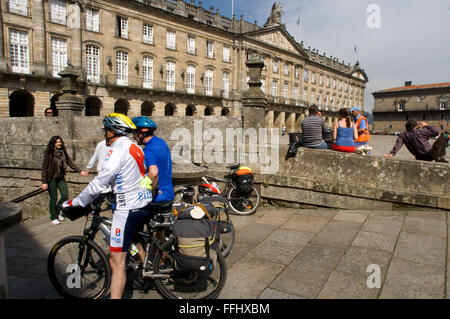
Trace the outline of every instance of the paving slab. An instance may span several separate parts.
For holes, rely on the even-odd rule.
[[[419,217],[407,216],[405,220],[403,231],[407,232],[416,233],[420,233],[430,235],[432,236],[447,237],[447,227],[446,220],[427,218]]]
[[[334,220],[349,221],[349,222],[360,223],[364,223],[369,213],[366,211],[341,211],[333,217]]]
[[[367,287],[367,277],[359,274],[349,273],[334,271],[327,282],[324,287],[321,291],[318,296],[319,299],[375,299],[377,296],[380,289],[372,288],[372,289]]]
[[[360,247],[371,248],[391,252],[394,250],[396,242],[398,236],[394,234],[385,234],[370,232],[363,231],[359,231],[351,245]]]
[[[280,299],[284,300],[289,299],[304,299],[306,298],[302,297],[286,293],[274,289],[268,288],[264,290],[264,291],[259,297],[258,299]]]
[[[394,253],[394,258],[399,258],[418,263],[441,267],[445,267],[446,261],[446,240],[447,239],[428,235],[402,232],[399,237],[398,243]]]
[[[282,291],[287,293],[310,298],[315,298],[325,284],[333,270],[340,260],[345,252],[345,250],[340,248],[330,247],[320,245],[308,244],[292,262],[273,282],[270,286],[270,288]]]
[[[450,276],[448,268],[450,261],[450,225],[447,220],[450,214],[435,210],[407,211],[389,211],[314,209],[292,209],[261,207],[254,216],[231,216],[236,232],[235,244],[227,260],[228,278],[220,298],[237,299],[245,298],[282,299],[321,298],[448,298],[450,294]],[[84,224],[84,218],[74,222],[66,221],[57,226],[50,223],[47,215],[21,223],[8,230],[5,237],[9,294],[9,298],[40,298],[57,299],[61,298],[52,287],[46,273],[46,261],[50,248],[61,238],[70,235],[81,235]],[[380,265],[382,289],[368,289],[366,284],[368,276],[367,267],[372,264]],[[124,298],[135,299],[162,299],[155,289],[146,294],[126,289]],[[108,247],[99,235],[96,241],[107,253]]]
[[[444,296],[445,284],[445,270],[443,267],[439,267],[421,264],[398,258],[393,258],[389,268],[386,280],[382,288],[380,296],[381,299],[430,299],[443,298]]]
[[[261,259],[245,258],[230,268],[227,273],[227,281],[225,286],[219,297],[221,299],[243,299],[245,298],[256,299],[277,276],[285,267],[284,265],[266,261]]]
[[[294,215],[289,218],[281,227],[284,229],[291,229],[308,232],[318,232],[324,228],[329,222],[331,218],[315,216],[303,215]]]
[[[362,231],[370,232],[375,233],[387,234],[398,235],[401,230],[403,225],[403,221],[398,220],[394,220],[387,218],[376,216],[369,216],[361,228]]]
[[[314,244],[325,245],[344,248],[349,246],[362,224],[358,222],[353,222],[342,220],[333,220],[327,224],[325,228],[319,232],[312,242]]]
[[[374,264],[379,265],[381,269],[382,278],[384,277],[387,271],[387,267],[392,257],[392,253],[381,250],[378,250],[370,248],[352,246],[347,249],[345,254],[340,262],[335,269],[342,272],[359,274],[364,275],[368,275],[367,270],[367,266]]]

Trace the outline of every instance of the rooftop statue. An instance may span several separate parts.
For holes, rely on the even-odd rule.
[[[282,23],[281,18],[281,16],[285,13],[283,12],[281,3],[274,2],[274,3],[272,7],[270,15],[267,21],[264,25],[264,27],[270,27],[276,25],[280,25],[284,27],[285,27],[285,24]]]

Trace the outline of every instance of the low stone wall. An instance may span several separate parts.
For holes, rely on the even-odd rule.
[[[6,118],[0,120],[0,200],[9,201],[35,190],[41,186],[41,173],[43,154],[49,139],[55,135],[60,135],[60,118]],[[196,149],[194,141],[196,136],[194,130],[202,134],[208,127],[217,129],[225,134],[226,128],[237,128],[242,127],[242,119],[238,117],[151,117],[158,125],[157,135],[164,138],[171,148],[180,142],[180,136],[171,136],[175,128],[183,128],[190,132],[190,142],[185,138],[186,147],[190,147],[192,152]],[[69,154],[75,163],[80,169],[84,169],[95,150],[97,143],[103,139],[103,131],[99,130],[102,126],[102,117],[74,117],[73,122],[73,140],[63,139]],[[34,218],[48,213],[48,193],[44,192],[22,202],[23,210],[23,216]],[[69,191],[69,198],[72,198],[80,192],[95,175],[83,177],[77,173],[69,172],[67,176]],[[174,177],[180,172],[175,172]],[[200,148],[206,147],[200,144]]]
[[[256,181],[264,198],[319,206],[349,209],[392,209],[393,205],[400,204],[442,209],[450,209],[450,165],[444,164],[341,153],[328,150],[315,150],[300,148],[295,158],[285,159],[287,147],[282,145],[279,151],[279,168],[277,172],[265,175],[257,174]],[[43,152],[51,136],[59,134],[59,118],[9,118],[0,120],[0,200],[9,201],[37,189],[41,184],[41,172]],[[202,143],[206,129],[214,128],[226,139],[227,128],[236,129],[242,128],[242,121],[240,117],[151,117],[158,125],[157,135],[164,138],[171,148],[184,143],[191,154],[191,160],[195,161],[194,152],[212,145],[214,150],[224,161],[218,164],[208,164],[210,168],[208,174],[223,177],[226,172],[227,160],[224,145],[214,141]],[[83,170],[93,153],[96,145],[102,139],[103,132],[99,131],[102,126],[100,117],[75,117],[73,140],[65,140],[66,146],[75,163]],[[24,217],[35,217],[48,213],[48,193],[44,192],[21,203]],[[69,173],[67,177],[69,185],[69,197],[74,198],[94,176],[83,177],[75,173]],[[185,128],[184,142],[180,142],[181,137],[176,134],[175,128]],[[250,163],[249,166],[260,172],[260,165]],[[231,147],[231,153],[237,152],[237,147]],[[244,147],[249,152],[249,144]],[[178,170],[184,170],[181,164]],[[175,175],[182,173],[175,171]]]
[[[401,204],[450,210],[450,165],[433,162],[426,162],[414,160],[402,160],[377,156],[367,156],[342,153],[329,150],[316,150],[300,148],[295,158],[283,159],[288,149],[283,146],[280,150],[280,169],[278,174],[266,175],[261,178],[262,185],[261,192],[263,197],[278,200],[347,209],[391,209],[397,204]]]

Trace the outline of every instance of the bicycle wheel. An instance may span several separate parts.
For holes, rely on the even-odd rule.
[[[217,222],[219,233],[219,239],[218,246],[219,244],[219,249],[223,257],[226,258],[230,253],[232,248],[235,241],[235,229],[233,225],[227,208],[223,209],[220,209],[218,218]]]
[[[59,294],[65,298],[94,299],[100,299],[108,292],[111,282],[111,269],[107,258],[104,252],[96,243],[91,240],[87,240],[81,236],[69,236],[57,242],[50,252],[47,261],[47,269],[50,280],[52,284]]]
[[[218,297],[225,284],[227,274],[225,261],[221,253],[217,253],[215,248],[211,247],[211,257],[215,260],[213,271],[209,274],[200,274],[200,272],[181,273],[175,270],[173,257],[173,252],[168,253],[172,258],[165,256],[162,260],[160,250],[156,253],[154,261],[154,275],[165,275],[166,278],[161,278],[155,279],[156,286],[160,294],[167,299],[214,299]]]
[[[253,185],[251,193],[244,194],[238,191],[235,187],[231,187],[228,192],[227,197],[232,214],[247,216],[245,215],[251,215],[255,213],[260,203],[260,197],[259,193]]]

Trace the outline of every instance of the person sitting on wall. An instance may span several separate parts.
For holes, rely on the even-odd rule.
[[[309,109],[309,116],[301,122],[303,141],[303,146],[308,148],[315,149],[326,149],[328,148],[327,144],[324,140],[324,136],[332,130],[325,124],[324,119],[318,115],[319,110],[317,105],[312,105]]]
[[[336,151],[343,152],[351,153],[355,152],[355,144],[354,140],[358,138],[358,135],[356,127],[352,122],[349,110],[346,108],[341,108],[338,112],[338,120],[335,124],[333,130],[333,138],[336,142],[332,145],[332,149]]]
[[[442,162],[443,163],[448,163],[448,161],[444,159],[447,140],[445,134],[441,134],[438,139],[434,143],[432,147],[427,140],[439,135],[439,130],[435,127],[424,122],[418,122],[415,118],[410,118],[405,125],[406,131],[399,135],[393,148],[390,153],[383,155],[386,157],[393,157],[401,148],[405,144],[410,153],[414,155],[417,160]]]
[[[358,134],[357,140],[356,138],[355,141],[355,145],[357,148],[362,145],[367,145],[368,141],[370,140],[370,136],[368,128],[368,119],[361,114],[361,109],[357,107],[354,107],[349,111],[353,114],[354,118],[354,122],[356,126]]]

